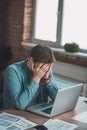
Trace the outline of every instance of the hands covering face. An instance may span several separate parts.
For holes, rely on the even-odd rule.
[[[52,64],[46,63],[47,64],[41,63],[35,63],[37,64],[32,63],[32,66],[33,78],[36,82],[39,82],[41,78],[44,78],[42,77],[47,78],[48,78],[50,73],[51,67],[52,69]]]
[[[50,74],[50,70],[52,69],[52,64],[53,63],[49,64],[49,66],[48,70],[44,76],[44,79],[47,79],[48,78]]]

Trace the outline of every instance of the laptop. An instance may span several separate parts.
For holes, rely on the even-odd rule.
[[[28,111],[32,111],[30,112],[36,113],[42,115],[46,117],[51,117],[61,114],[70,110],[74,109],[78,100],[80,94],[83,86],[83,83],[82,83],[69,87],[59,90],[54,101],[52,101],[44,103],[37,104],[33,106],[28,107],[27,110]]]

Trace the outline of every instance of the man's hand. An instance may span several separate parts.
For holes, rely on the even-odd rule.
[[[52,68],[52,63],[51,65],[50,63],[49,68],[44,77],[45,82],[48,82],[46,83],[50,82],[51,78],[50,76],[50,72]]]
[[[36,62],[36,66],[33,62],[32,64],[32,68],[33,74],[33,80],[35,80],[38,84],[39,82],[40,81],[42,77],[44,77],[49,70],[49,64],[37,63]]]
[[[50,72],[52,68],[52,64],[49,64],[49,66],[48,70],[45,75],[44,78],[45,79],[46,79],[50,76]]]

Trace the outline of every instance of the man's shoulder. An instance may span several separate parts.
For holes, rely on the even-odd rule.
[[[26,62],[26,60],[21,60],[23,61],[19,61],[11,64],[6,67],[5,71],[11,70],[9,71],[13,70],[17,70],[16,71],[21,69]]]
[[[20,67],[26,63],[26,60],[21,60],[23,61],[20,61],[13,63],[7,66],[9,67],[6,68],[12,68],[19,67],[20,65]]]

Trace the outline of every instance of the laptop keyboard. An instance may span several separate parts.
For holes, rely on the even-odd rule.
[[[47,104],[42,104],[38,106],[40,107],[45,107],[49,104],[45,103]]]
[[[36,106],[34,107],[37,109],[44,109],[42,108],[46,109],[47,107],[51,107],[53,105],[53,101],[45,103],[43,103]]]
[[[48,114],[50,114],[52,109],[52,107],[42,110],[44,112]]]

